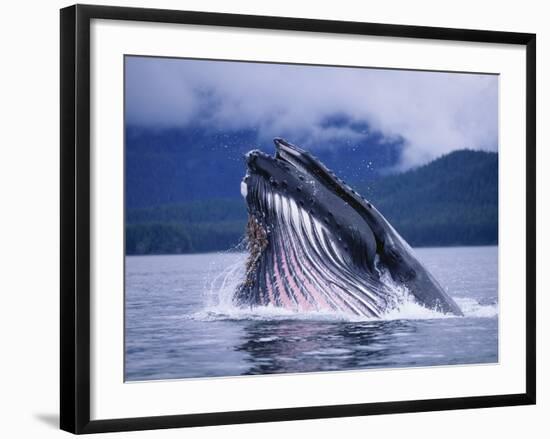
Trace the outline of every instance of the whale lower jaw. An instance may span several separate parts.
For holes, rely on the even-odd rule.
[[[234,297],[234,302],[239,306],[275,306],[299,312],[312,312],[317,311],[343,313],[369,317],[380,317],[392,304],[388,302],[392,296],[390,289],[380,281],[378,276],[356,267],[352,264],[341,250],[341,246],[326,227],[293,200],[278,193],[266,191],[262,213],[250,213],[247,230],[249,257],[247,262],[246,277]]]

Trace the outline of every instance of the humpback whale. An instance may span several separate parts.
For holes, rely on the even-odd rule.
[[[246,154],[247,173],[241,183],[241,192],[246,201],[249,217],[246,230],[248,254],[245,277],[234,293],[233,301],[238,307],[273,306],[299,311],[318,311],[339,312],[368,317],[380,317],[400,304],[396,292],[399,288],[420,305],[447,314],[462,315],[461,310],[434,277],[416,257],[413,250],[375,207],[338,177],[310,153],[280,138],[275,138],[276,153],[273,157],[256,149]]]

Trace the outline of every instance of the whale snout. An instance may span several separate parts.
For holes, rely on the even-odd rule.
[[[259,150],[255,149],[248,152],[244,155],[244,159],[247,165],[255,164],[254,163],[258,157],[261,153]]]
[[[247,165],[251,170],[259,166],[261,166],[267,162],[271,162],[275,159],[267,154],[259,150],[255,149],[245,154],[244,158]]]

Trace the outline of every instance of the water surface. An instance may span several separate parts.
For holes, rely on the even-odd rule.
[[[493,363],[498,361],[498,272],[497,247],[417,248],[416,253],[463,310],[465,317],[447,317],[407,301],[382,319],[372,320],[323,313],[299,314],[274,308],[244,310],[231,307],[231,295],[239,280],[246,255],[238,253],[222,253],[164,256],[126,256],[125,327],[125,376],[128,381],[226,376],[249,374],[286,373],[394,367],[410,367],[463,364]]]

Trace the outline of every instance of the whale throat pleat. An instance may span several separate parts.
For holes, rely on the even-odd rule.
[[[263,183],[256,188],[248,190],[258,191],[261,215],[252,213],[249,223],[265,230],[266,242],[260,243],[254,241],[260,233],[249,233],[249,266],[246,279],[241,285],[235,299],[239,305],[264,306],[271,305],[301,312],[320,311],[350,313],[362,316],[378,317],[386,310],[388,293],[383,284],[374,279],[372,274],[353,265],[341,251],[341,244],[330,230],[293,199],[272,191]]]

